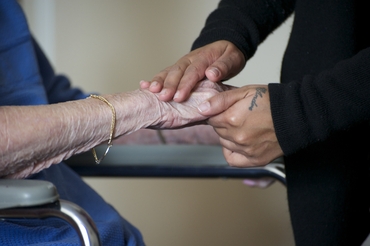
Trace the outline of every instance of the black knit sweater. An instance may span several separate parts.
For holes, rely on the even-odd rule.
[[[370,62],[369,15],[365,1],[358,0],[222,0],[217,9],[208,17],[205,27],[191,49],[194,49],[218,40],[228,40],[234,43],[244,54],[248,60],[252,57],[260,43],[294,12],[294,22],[288,46],[283,59],[280,84],[269,84],[271,107],[274,125],[279,142],[285,154],[289,155],[311,144],[326,140],[333,132],[344,131],[370,119]]]

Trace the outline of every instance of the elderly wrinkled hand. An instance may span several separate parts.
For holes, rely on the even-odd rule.
[[[185,102],[180,103],[173,101],[168,102],[164,102],[159,99],[159,96],[148,91],[152,97],[155,96],[158,109],[158,113],[160,111],[159,122],[148,127],[158,129],[159,128],[163,129],[170,128],[177,128],[187,126],[196,123],[198,124],[203,122],[205,125],[205,121],[208,117],[204,116],[199,112],[198,107],[202,102],[220,93],[221,92],[229,90],[231,88],[229,86],[219,83],[215,83],[208,80],[203,80],[197,84],[191,93],[189,98]]]
[[[92,98],[48,105],[34,106],[16,106],[0,107],[0,134],[4,139],[0,144],[0,177],[23,178],[70,157],[74,154],[86,151],[112,138],[116,138],[143,128],[177,128],[191,124],[200,123],[208,118],[197,110],[198,105],[203,101],[227,89],[227,87],[210,81],[202,81],[197,85],[189,99],[185,103],[165,102],[161,101],[155,94],[147,90],[139,90],[114,94],[102,95],[103,101]]]

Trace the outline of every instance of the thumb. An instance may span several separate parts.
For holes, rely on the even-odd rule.
[[[198,106],[198,110],[202,115],[210,117],[211,116],[216,115],[226,110],[232,106],[235,103],[241,99],[244,98],[244,93],[240,93],[240,91],[236,89],[235,90],[231,90],[223,92],[222,92],[203,102]]]
[[[221,57],[210,66],[206,69],[205,74],[208,79],[214,82],[216,82],[226,80],[231,78],[238,74],[242,69],[243,67],[243,63],[241,62],[237,62],[234,60],[230,59],[224,55],[224,56]]]
[[[218,58],[206,69],[205,74],[208,79],[214,82],[216,82],[232,78],[240,72],[244,67],[246,63],[245,57],[241,51],[235,46],[231,43],[228,42],[227,48],[223,51],[222,55]]]

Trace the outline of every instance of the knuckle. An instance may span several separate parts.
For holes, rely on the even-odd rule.
[[[165,69],[161,70],[159,74],[156,76],[166,74],[170,71],[172,66],[168,66],[170,67],[166,67]]]
[[[188,78],[197,82],[198,82],[203,79],[205,75],[204,74],[204,69],[203,69],[195,64],[188,67],[185,72]]]
[[[243,134],[237,134],[234,138],[234,143],[238,144],[239,145],[248,145],[248,141],[249,139],[247,135]]]
[[[240,117],[236,114],[235,114],[232,112],[227,112],[226,119],[227,122],[230,126],[235,127],[240,127],[241,123],[241,121]]]
[[[207,58],[211,56],[212,52],[211,50],[211,52],[207,49],[200,49],[196,50],[196,57],[201,58]]]
[[[168,72],[171,73],[183,72],[183,70],[181,66],[181,65],[178,64],[174,64],[169,70]]]

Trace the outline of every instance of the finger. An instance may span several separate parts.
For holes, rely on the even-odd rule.
[[[143,89],[148,89],[150,86],[150,82],[148,81],[141,80],[140,83],[140,88]]]
[[[239,132],[234,132],[237,130],[234,123],[230,121],[230,117],[233,117],[229,111],[231,110],[230,108],[234,106],[232,105],[231,107],[223,112],[214,116],[212,116],[207,120],[207,124],[211,126],[215,129],[218,134],[224,137],[228,135],[230,135],[230,136]],[[235,119],[235,118],[236,117],[232,118]]]
[[[191,93],[191,92],[196,85],[201,79],[198,80],[198,78],[196,79],[189,79],[191,80],[182,79],[176,92],[173,98],[173,100],[179,103],[180,103],[188,99]],[[188,82],[185,82],[186,81]]]
[[[235,90],[231,90],[220,93],[217,95],[205,101],[198,106],[198,111],[205,116],[212,116],[223,112],[229,108],[235,103],[245,97],[245,93],[243,90],[239,89],[233,89]]]
[[[190,65],[187,67],[181,80],[174,98],[175,101],[180,102],[188,98],[191,91],[195,84],[206,77],[213,82],[218,82],[224,79],[231,78],[240,72],[243,68],[245,64],[245,59],[243,53],[234,45],[230,42],[226,41],[220,41],[200,49],[195,50],[187,56]]]
[[[243,136],[245,132],[240,130],[244,125],[247,119],[247,115],[245,111],[245,98],[242,99],[237,101],[224,111],[214,116],[208,117],[207,123],[215,128],[220,128],[220,131],[226,131],[227,134],[231,136]]]
[[[177,88],[177,86],[183,75],[185,70],[190,63],[186,58],[181,58],[177,63],[173,65],[166,68],[156,75],[153,78],[149,88],[150,91],[156,93],[160,92],[159,98],[164,101],[168,101],[171,100]]]
[[[225,126],[224,127],[222,121],[220,121],[219,126],[215,127],[212,125],[210,126],[212,126],[214,130],[220,138],[220,141],[226,140],[230,142],[231,143],[235,144],[234,142],[233,135],[231,132],[232,130]],[[227,147],[229,149],[235,146],[230,146],[229,143],[222,143],[226,145],[223,147]],[[207,121],[208,125],[210,125],[208,122],[210,121]],[[218,114],[217,118],[219,116]]]
[[[222,137],[219,138],[219,139],[221,146],[231,151],[231,152],[235,152],[241,154],[249,159],[253,156],[247,154],[244,148],[246,148],[245,146],[237,144],[232,140],[227,139]]]
[[[248,167],[265,166],[273,160],[283,155],[279,150],[271,149],[267,148],[268,152],[265,145],[251,146],[246,146],[237,144],[231,140],[228,140],[220,137],[220,144],[226,149],[232,153],[228,153],[228,156],[225,155],[225,158],[230,165],[240,167]]]
[[[187,67],[182,77],[178,86],[176,94],[174,96],[174,101],[178,102],[182,102],[189,98],[191,92],[194,88],[197,83],[205,78],[205,71],[208,65],[208,61],[202,58],[195,60],[192,64]]]
[[[149,88],[148,88],[151,92],[156,93],[160,92],[162,90],[165,79],[167,77],[170,67],[167,68],[163,70],[152,78]]]
[[[149,88],[148,88],[151,92],[156,93],[160,92],[162,88],[162,84],[155,80],[156,81],[152,81],[150,84]]]
[[[275,179],[269,177],[265,177],[265,178],[252,179],[247,179],[243,180],[243,183],[248,186],[251,187],[266,188],[272,185],[275,181]]]
[[[185,71],[193,71],[192,67],[197,66],[193,64],[191,60],[186,57],[181,59],[174,65],[167,70],[167,74],[164,80],[163,84],[163,88],[158,97],[163,101],[168,101],[173,99],[177,102],[181,102],[188,98],[192,89],[199,80],[198,77],[204,77],[204,70],[203,75],[199,75],[200,72],[195,73],[190,75]],[[183,88],[183,91],[177,94],[175,98],[174,97],[176,92],[179,88]]]
[[[235,76],[236,75],[243,69],[244,65],[242,65],[242,63],[237,62],[237,63],[228,56],[224,55],[223,56],[206,69],[205,74],[208,79],[214,82],[216,82],[229,79]]]
[[[185,77],[185,82],[184,80],[184,76],[185,72],[188,68],[193,66],[190,59],[189,61],[186,57],[181,59],[167,71],[167,74],[165,79],[163,83],[163,88],[159,95],[159,98],[164,101],[168,101],[174,99],[174,96],[180,84],[190,83],[189,84],[190,90],[192,89],[199,80],[195,80],[195,79],[188,81]],[[185,100],[185,96],[177,97],[175,101],[180,102],[184,100]],[[188,97],[190,93],[185,91],[185,95]]]
[[[239,153],[231,151],[231,150],[224,148],[223,149],[223,154],[227,163],[231,166],[234,167],[249,167],[253,166],[249,159],[245,156]]]
[[[237,144],[231,140],[225,139],[221,137],[220,138],[220,143],[223,148],[226,161],[232,166],[239,167],[247,167],[262,166],[267,164],[266,160],[258,155],[258,153],[253,152],[253,154],[249,153],[249,148],[246,148],[248,147]]]
[[[228,79],[233,77],[239,73],[244,67],[246,63],[245,58],[243,54],[236,46],[229,42],[222,55],[211,65],[207,69],[205,73],[207,78],[212,81],[215,82]]]

